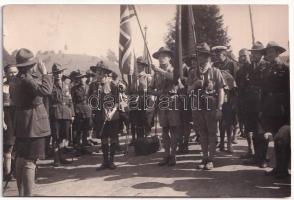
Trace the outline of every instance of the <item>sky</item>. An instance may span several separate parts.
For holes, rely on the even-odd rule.
[[[7,5],[3,11],[3,30],[4,36],[3,43],[8,52],[24,47],[30,49],[35,53],[39,50],[53,50],[57,52],[60,50],[67,53],[78,54],[84,54],[96,56],[105,55],[108,49],[113,50],[118,56],[119,28],[119,20],[120,14],[119,5]],[[283,5],[253,5],[252,10],[255,38],[265,44],[273,39],[288,50],[288,7]],[[148,45],[151,53],[155,52],[159,47],[164,46],[164,39],[168,31],[168,23],[174,18],[176,10],[176,5],[136,5],[139,18],[142,26],[148,26],[147,35]],[[220,12],[223,16],[224,22],[224,26],[228,28],[228,34],[231,39],[231,48],[236,55],[241,48],[250,48],[252,44],[248,5],[220,5]],[[135,17],[132,26],[135,52],[137,56],[142,55],[144,46],[142,37]]]

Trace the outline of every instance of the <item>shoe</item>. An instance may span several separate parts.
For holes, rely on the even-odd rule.
[[[259,163],[259,168],[267,168],[268,167],[268,163],[265,161],[263,161]]]
[[[112,162],[110,162],[108,166],[109,169],[113,170],[117,168],[117,166]]]
[[[103,162],[97,169],[96,167],[96,171],[98,171],[103,170],[108,168],[108,163]]]
[[[167,165],[169,162],[169,157],[165,157],[162,159],[163,160],[159,162],[158,165],[161,166]]]
[[[168,163],[168,166],[175,166],[176,164],[176,156],[170,156]]]
[[[220,152],[224,152],[225,150],[223,145],[219,145],[221,146],[219,148]]]
[[[226,152],[230,154],[234,153],[234,152],[233,148],[228,148]]]
[[[206,166],[205,164],[204,170],[211,170],[215,167],[214,166],[212,161],[207,161]]]
[[[274,176],[278,173],[277,172],[276,168],[273,168],[273,169],[269,171],[265,171],[265,175],[268,176]]]
[[[196,167],[199,169],[204,169],[205,165],[206,165],[207,161],[203,159],[201,163]]]
[[[53,166],[55,167],[59,167],[61,165],[60,161],[54,161]]]
[[[247,153],[245,154],[240,156],[240,159],[249,159],[253,157],[253,154],[251,153]]]

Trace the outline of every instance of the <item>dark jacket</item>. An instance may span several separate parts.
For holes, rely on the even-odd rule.
[[[72,100],[70,92],[66,84],[64,83],[63,82],[60,86],[58,83],[54,83],[53,87],[52,94],[50,97],[50,115],[51,119],[64,119],[71,120],[74,115],[74,112]]]
[[[74,106],[75,113],[75,117],[82,118],[91,118],[92,116],[92,112],[90,107],[88,104],[88,98],[87,94],[88,92],[86,86],[81,83],[72,87],[71,92],[72,99]]]
[[[27,138],[42,137],[50,135],[50,130],[48,114],[45,108],[42,97],[50,95],[52,91],[52,77],[48,75],[43,75],[41,80],[39,81],[30,74],[18,74],[10,83],[10,90],[9,90],[12,102],[15,106],[15,115],[13,125],[14,123],[14,130],[16,137],[23,138]]]

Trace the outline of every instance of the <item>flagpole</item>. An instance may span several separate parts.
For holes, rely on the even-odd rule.
[[[253,23],[252,14],[251,5],[249,5],[249,9],[250,21],[251,27],[252,41],[253,46],[255,42],[254,30]]]
[[[192,25],[191,23],[192,28],[194,43],[196,45],[197,45],[196,29],[195,28],[195,20],[193,12],[192,5],[189,5],[188,7],[189,11],[188,9],[190,16],[190,17],[192,20]],[[198,53],[196,49],[196,46],[195,46],[194,50],[195,49],[196,60],[197,68],[198,73],[196,74],[200,75],[199,66],[198,57]]]
[[[142,27],[139,19],[137,13],[135,6],[133,5],[134,10],[137,21],[141,32],[142,38],[143,36],[144,43],[146,47],[149,59],[150,59],[151,64],[153,64],[152,61],[149,49],[147,45],[146,39],[144,35]]]

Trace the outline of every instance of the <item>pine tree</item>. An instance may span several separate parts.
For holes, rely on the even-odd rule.
[[[197,43],[206,42],[211,46],[222,45],[228,46],[230,39],[227,34],[227,29],[223,23],[223,17],[219,11],[219,7],[215,5],[192,5],[195,23],[195,28],[197,40]],[[168,24],[169,27],[169,31],[165,39],[166,45],[173,50],[175,43],[175,17],[173,21]]]

